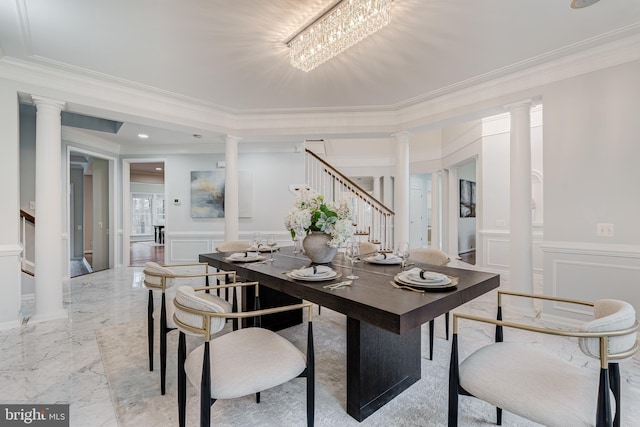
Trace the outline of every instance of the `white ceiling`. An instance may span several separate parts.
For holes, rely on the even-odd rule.
[[[587,8],[576,10],[570,8],[570,0],[394,0],[389,25],[332,60],[307,73],[291,67],[285,42],[302,25],[335,0],[37,0],[2,0],[0,4],[0,55],[100,78],[195,99],[219,106],[229,112],[341,108],[374,109],[399,108],[573,53],[582,49],[640,32],[640,0],[603,0]]]

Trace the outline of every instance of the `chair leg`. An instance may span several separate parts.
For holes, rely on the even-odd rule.
[[[166,306],[165,293],[162,294],[161,307],[160,332],[160,336],[161,378],[161,394],[164,395],[165,394],[166,376],[166,367],[167,345],[167,331]]]
[[[149,365],[149,370],[153,372],[154,347],[154,327],[153,312],[154,308],[153,297],[153,293],[150,288],[148,296],[148,314],[147,318],[148,326],[148,343]]]
[[[498,425],[502,425],[502,408],[496,407],[496,420],[497,418],[496,424]]]
[[[179,419],[179,427],[185,427],[186,419],[186,374],[184,369],[184,365],[186,358],[186,341],[184,332],[180,332],[179,336],[178,355],[178,364],[177,362],[178,370],[177,376],[178,382],[178,397]]]
[[[446,340],[449,340],[449,312],[446,312],[445,315],[445,326]]]
[[[256,403],[259,404],[260,402],[260,396],[261,398],[260,392],[257,392],[255,398],[256,396]]]
[[[309,321],[308,326],[307,353],[307,423],[308,427],[314,427],[315,407],[315,357],[313,335],[313,323]]]
[[[433,353],[434,333],[434,320],[429,321],[429,360],[433,360]]]
[[[458,423],[458,390],[459,384],[458,349],[457,334],[455,332],[452,338],[452,345],[449,372],[449,390],[448,413],[448,427],[457,427]]]
[[[200,392],[200,427],[210,427],[211,404],[212,404],[211,400],[210,365],[210,357],[209,342],[205,342],[204,347],[203,363]]]
[[[621,398],[620,394],[621,390],[619,365],[618,363],[609,363],[608,365],[610,388],[612,392],[615,399],[615,415],[613,423],[614,427],[621,427]]]
[[[599,383],[597,404],[596,421],[596,427],[608,427],[612,425],[611,412],[609,376],[608,369],[604,368],[600,368],[600,379]]]

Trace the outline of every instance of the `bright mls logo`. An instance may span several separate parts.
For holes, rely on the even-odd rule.
[[[0,404],[0,427],[9,426],[22,426],[27,425],[45,427],[69,427],[69,404],[39,405],[4,405]]]

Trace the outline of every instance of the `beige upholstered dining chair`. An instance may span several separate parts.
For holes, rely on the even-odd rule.
[[[229,252],[244,251],[248,250],[251,246],[250,242],[242,241],[225,241],[216,247],[216,252]]]
[[[621,403],[619,361],[631,357],[638,349],[637,334],[638,324],[633,306],[627,302],[611,299],[598,300],[594,303],[563,298],[498,291],[498,320],[457,313],[453,313],[453,332],[449,382],[449,426],[458,426],[458,395],[467,395],[481,399],[497,407],[497,424],[501,426],[503,409],[527,419],[546,426],[591,426],[604,427],[621,425]],[[566,304],[593,307],[594,319],[573,330],[547,327],[542,327],[502,320],[502,295],[557,301]],[[587,356],[598,360],[599,372],[587,365],[575,363],[570,350],[566,344],[560,344],[555,351],[539,344],[539,337],[532,336],[536,342],[524,342],[522,337],[515,342],[504,342],[503,328],[512,328],[536,334],[544,334],[577,338],[579,348]],[[458,335],[464,331],[459,325],[463,320],[481,322],[496,325],[496,342],[482,347],[459,363],[458,356]],[[562,358],[558,352],[567,354]],[[615,400],[613,408],[610,398]]]
[[[376,254],[378,247],[379,246],[374,243],[366,241],[367,242],[360,242],[359,246],[360,256],[370,256]]]
[[[174,302],[176,309],[173,319],[180,331],[178,354],[178,391],[179,425],[184,427],[186,419],[186,379],[200,392],[200,427],[210,426],[211,408],[217,399],[231,399],[254,394],[259,404],[261,392],[299,377],[307,377],[307,426],[313,426],[314,418],[315,393],[313,336],[311,303],[296,304],[246,312],[227,312],[226,307],[207,297],[203,290],[209,290],[213,287],[195,288],[184,286],[178,288]],[[308,334],[306,355],[286,339],[274,332],[260,327],[260,317],[302,308],[308,308]],[[257,319],[253,327],[248,327],[222,335],[214,339],[209,338],[224,327],[225,320],[230,318]],[[205,342],[187,354],[185,334],[203,337]],[[255,297],[259,298],[259,282],[220,285],[224,288],[255,286]]]
[[[449,256],[443,251],[433,248],[415,248],[410,250],[410,259],[416,262],[423,263],[430,265],[441,266],[448,264],[450,260]],[[435,321],[431,320],[429,323],[429,359],[433,360],[434,329]],[[445,329],[446,339],[449,340],[449,311],[445,315]]]
[[[144,276],[143,282],[148,291],[148,302],[147,313],[149,368],[152,372],[154,368],[154,338],[155,322],[159,322],[160,342],[161,386],[161,394],[165,395],[166,374],[167,334],[176,328],[173,318],[174,308],[173,300],[177,289],[179,285],[200,286],[208,286],[210,278],[235,281],[235,272],[222,271],[211,272],[207,263],[195,263],[160,265],[154,262],[146,262],[143,272]],[[216,299],[217,303],[228,311],[232,311],[232,304],[218,297],[210,296]],[[162,293],[160,306],[154,309],[154,291]]]

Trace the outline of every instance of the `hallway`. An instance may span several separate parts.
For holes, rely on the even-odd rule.
[[[144,262],[151,261],[161,264],[165,264],[165,249],[164,244],[159,244],[152,241],[142,241],[138,242],[131,242],[130,247],[130,266],[144,266]]]

